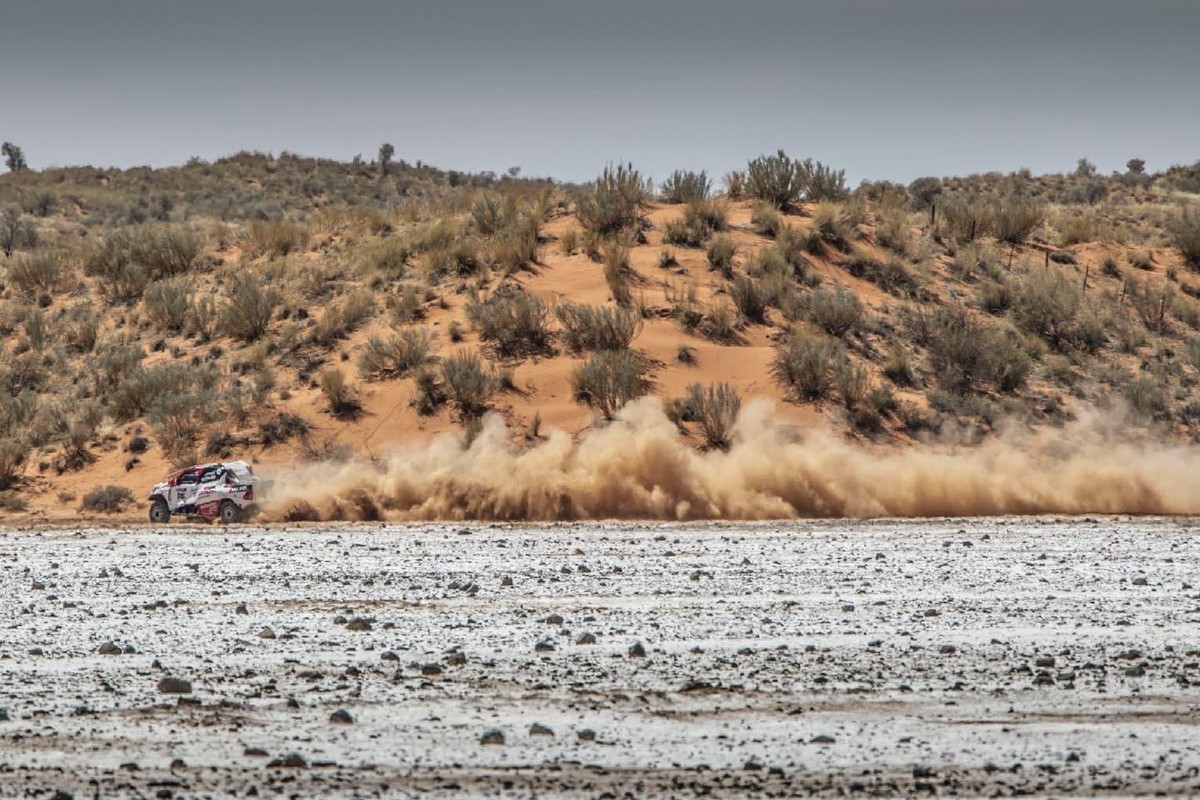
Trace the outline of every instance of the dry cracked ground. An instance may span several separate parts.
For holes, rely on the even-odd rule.
[[[1,531],[0,544],[0,796],[9,797],[719,797],[830,795],[895,796],[1115,796],[1200,795],[1200,539],[1192,521],[1101,518],[682,526],[665,525],[209,527]]]

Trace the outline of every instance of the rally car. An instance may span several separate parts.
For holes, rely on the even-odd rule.
[[[217,519],[226,524],[238,523],[253,513],[257,486],[261,492],[263,485],[255,475],[251,466],[241,461],[193,465],[172,475],[166,480],[155,485],[150,494],[149,520],[155,523],[166,523],[175,514],[212,520]]]

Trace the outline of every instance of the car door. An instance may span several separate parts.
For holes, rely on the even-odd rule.
[[[199,470],[189,469],[180,474],[172,491],[171,505],[172,509],[177,509],[194,504],[198,488]]]

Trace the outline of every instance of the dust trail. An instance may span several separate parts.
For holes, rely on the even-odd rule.
[[[427,444],[398,450],[383,464],[315,465],[277,474],[275,497],[266,510],[267,519],[566,520],[611,518],[681,520],[1074,513],[1200,514],[1200,448],[1123,440],[1098,417],[1079,422],[1044,439],[1000,437],[974,447],[923,446],[883,451],[858,445],[825,430],[801,436],[776,421],[766,400],[747,404],[738,420],[734,445],[729,452],[698,452],[682,441],[656,399],[647,398],[628,405],[611,424],[589,431],[577,440],[559,430],[531,449],[511,445],[502,419],[492,416],[469,447],[459,435],[445,434]]]

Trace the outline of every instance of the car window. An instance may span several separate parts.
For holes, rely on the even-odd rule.
[[[207,469],[200,475],[200,482],[204,483],[215,482],[223,473],[223,468],[218,467]]]
[[[180,475],[178,482],[180,485],[191,484],[195,484],[199,478],[198,473],[194,472],[188,472]]]

